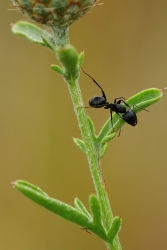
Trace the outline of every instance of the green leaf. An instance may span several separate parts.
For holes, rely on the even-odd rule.
[[[81,151],[85,153],[86,155],[86,150],[84,141],[80,139],[74,138],[73,139],[74,143],[81,149]]]
[[[92,134],[93,138],[96,139],[95,128],[94,124],[90,117],[88,116],[87,115],[89,124]]]
[[[108,148],[108,143],[107,142],[103,145],[104,146],[100,148],[100,152],[99,156],[100,154],[99,159],[103,159],[102,158],[106,152]]]
[[[94,227],[96,230],[96,234],[97,234],[101,236],[101,238],[105,238],[106,236],[106,231],[103,225],[102,224],[102,215],[99,201],[96,195],[93,194],[89,196],[89,201],[90,209],[92,213],[93,219],[93,223]],[[108,237],[107,236],[106,242],[110,242]]]
[[[108,135],[103,138],[101,142],[100,149],[100,159],[103,157],[107,150],[108,146],[108,142],[114,138],[115,138],[116,134],[115,132],[113,133]]]
[[[24,186],[28,186],[30,189],[38,194],[38,193],[43,195],[48,196],[45,192],[44,192],[38,187],[30,183],[26,182],[22,180],[20,180],[16,182],[12,182],[13,187],[16,187],[16,189],[18,184],[19,184],[21,188],[22,184]]]
[[[94,233],[101,238],[106,242],[110,243],[110,239],[108,236],[106,231],[103,226],[101,222],[101,212],[99,203],[98,199],[95,195],[91,195],[89,199],[90,206],[93,216],[93,220],[92,218],[80,200],[75,200],[75,205],[77,209],[67,204],[56,199],[50,197],[39,188],[27,182],[22,180],[19,180],[12,183],[14,187],[27,197],[43,207],[63,218],[82,227],[83,229],[88,230]]]
[[[52,69],[58,73],[62,75],[63,75],[63,70],[60,66],[52,64],[51,66],[50,64],[51,69]]]
[[[58,48],[56,52],[57,52],[57,54],[58,58],[61,63],[65,73],[64,72],[64,77],[68,79],[75,78],[73,79],[77,79],[79,75],[78,66],[78,58],[79,56],[77,51],[74,46],[67,44],[69,45],[67,45],[63,47]]]
[[[84,141],[80,139],[76,138],[73,138],[74,143],[81,149],[81,151],[85,153],[86,155],[86,150]],[[89,116],[87,116],[88,118],[88,120],[92,134],[92,136],[94,139],[95,140],[96,140],[95,129],[93,122]]]
[[[115,132],[110,134],[109,134],[102,139],[101,143],[101,147],[102,147],[107,143],[114,138],[115,138],[116,134]]]
[[[86,228],[91,227],[91,222],[88,218],[87,216],[80,212],[76,209],[71,206],[56,199],[52,198],[45,194],[42,190],[35,186],[27,182],[20,180],[17,181],[13,183],[14,187],[20,191],[23,194],[35,202],[49,210],[54,213],[67,220]]]
[[[55,45],[53,36],[52,36],[45,30],[44,30],[33,24],[25,21],[20,21],[18,22],[12,26],[12,31],[13,33],[24,37],[37,44],[39,44],[48,48],[54,51],[54,49]]]
[[[54,49],[49,42],[50,41],[45,40],[47,39],[45,38],[42,36],[41,36],[43,43],[44,41],[45,46],[53,51],[54,51]]]
[[[84,49],[79,55],[78,62],[78,66],[81,67],[83,63],[84,59]]]
[[[163,93],[165,89],[162,90],[154,88],[149,88],[151,89],[147,89],[135,95],[127,100],[126,101],[127,105],[128,103],[136,113],[140,112],[143,109],[153,104],[162,98],[163,94]],[[111,120],[110,118],[109,118],[102,128],[97,138],[98,141],[102,141],[105,136],[110,132],[108,131],[112,131]],[[114,131],[119,131],[121,127],[125,124],[125,121],[119,117],[115,112],[112,117],[112,120]],[[136,105],[138,106],[135,106]]]
[[[98,227],[102,227],[101,209],[100,206],[99,201],[96,195],[93,194],[89,196],[89,201],[90,209],[92,213],[93,219],[93,224],[97,226]]]
[[[108,232],[108,236],[110,240],[111,244],[119,232],[121,228],[122,223],[122,219],[119,217],[114,217],[112,223],[112,224]]]
[[[74,201],[74,204],[77,209],[92,220],[92,218],[90,214],[89,213],[86,208],[80,200],[76,197]]]

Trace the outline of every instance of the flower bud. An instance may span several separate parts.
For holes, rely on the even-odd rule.
[[[65,26],[70,25],[77,20],[86,14],[91,8],[95,6],[95,3],[99,0],[13,0],[13,4],[21,11],[27,16],[34,20],[38,23],[44,24],[48,26]]]

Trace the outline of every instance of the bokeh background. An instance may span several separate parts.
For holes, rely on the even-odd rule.
[[[31,43],[22,37],[14,36],[10,30],[10,24],[24,18],[22,14],[12,11],[7,11],[12,3],[8,0],[1,2],[0,17],[0,130],[0,222],[0,250],[34,250],[77,249],[81,250],[90,249],[105,249],[103,242],[98,238],[81,230],[76,226],[60,218],[29,200],[11,187],[11,181],[18,179],[24,179],[40,187],[51,196],[68,203],[72,205],[76,195],[88,206],[88,197],[94,190],[85,155],[73,144],[72,136],[81,138],[66,85],[60,76],[50,69],[48,63],[58,63],[54,55],[46,49]],[[109,101],[113,101],[115,97],[122,96],[127,98],[144,89],[152,87],[162,88],[167,86],[167,1],[161,0],[131,0],[111,1],[103,0],[104,5],[94,8],[91,13],[72,25],[70,32],[71,43],[76,46],[78,51],[85,50],[84,69],[90,74],[103,86]],[[119,235],[124,250],[144,250],[167,249],[167,162],[167,92],[162,100],[149,108],[149,113],[142,111],[138,116],[139,124],[135,127],[124,125],[120,138],[116,138],[109,144],[109,148],[102,162],[102,169],[111,203],[114,215],[120,215],[123,219],[123,226]],[[85,103],[94,95],[100,93],[96,86],[81,72],[80,83]],[[88,113],[94,121],[97,132],[109,117],[109,111],[101,109],[88,109]]]

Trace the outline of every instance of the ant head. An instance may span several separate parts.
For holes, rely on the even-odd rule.
[[[98,108],[104,107],[107,103],[106,100],[107,99],[102,96],[96,96],[94,97],[89,100],[89,104],[91,107]]]

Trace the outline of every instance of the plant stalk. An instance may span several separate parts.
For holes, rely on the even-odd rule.
[[[96,194],[99,200],[103,218],[103,222],[105,226],[107,231],[108,231],[112,224],[113,216],[108,196],[106,191],[101,173],[98,154],[98,148],[96,148],[88,120],[87,115],[85,108],[78,108],[80,107],[84,107],[83,100],[80,88],[78,83],[78,79],[74,79],[71,75],[68,79],[64,78],[65,82],[67,83],[72,101],[74,109],[78,122],[82,137],[85,144],[88,161],[90,170],[95,188]],[[56,42],[56,46],[61,47],[65,46],[65,45],[69,44],[69,40],[68,33],[69,27],[61,27],[53,28],[53,32]],[[106,244],[108,250],[122,250],[119,240],[118,235],[114,240],[112,244]]]
[[[56,26],[52,28],[53,34],[54,35],[55,47],[63,47],[68,44],[70,43],[69,34],[69,26]]]
[[[88,161],[90,170],[95,188],[96,193],[99,200],[102,213],[105,226],[107,230],[108,231],[112,223],[113,218],[113,214],[111,208],[109,200],[101,173],[99,161],[98,156],[98,150],[95,146],[95,144],[91,132],[87,116],[86,110],[83,108],[77,108],[80,107],[84,107],[82,96],[79,85],[77,80],[75,80],[71,79],[71,80],[67,82],[72,101],[74,108],[74,109],[78,122],[82,137],[85,144]],[[121,250],[122,248],[120,244],[119,239],[117,236],[112,245],[107,244],[107,248],[109,249],[116,250]]]

